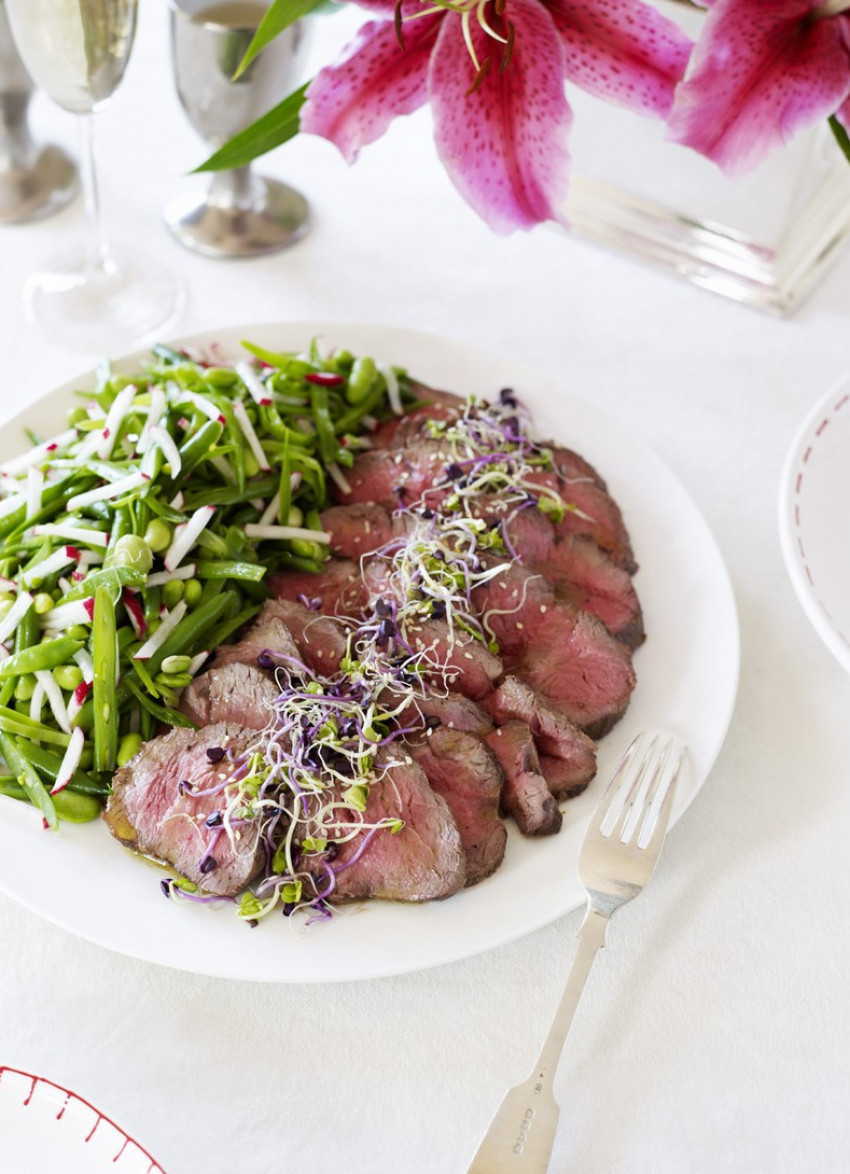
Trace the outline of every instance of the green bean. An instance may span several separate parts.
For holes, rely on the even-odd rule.
[[[49,670],[66,663],[84,644],[80,641],[74,640],[69,637],[62,637],[20,650],[0,663],[0,679],[16,678],[23,675],[43,670]]]
[[[70,740],[69,735],[61,731],[54,729],[32,719],[26,715],[3,706],[0,710],[0,731],[21,736],[31,741],[44,742],[66,748]]]
[[[99,771],[112,771],[115,766],[118,744],[118,714],[115,693],[118,656],[117,647],[115,609],[109,589],[102,585],[96,589],[92,634],[92,642],[94,670],[93,685],[94,720],[94,768]]]
[[[205,580],[213,580],[234,579],[258,582],[264,577],[266,570],[261,564],[232,560],[199,560],[196,565],[196,574],[198,579]]]
[[[328,390],[323,387],[311,387],[311,405],[313,417],[316,426],[319,448],[323,460],[326,465],[335,462],[339,445],[337,439],[333,422],[328,407]]]
[[[117,600],[123,587],[139,588],[145,584],[146,574],[137,566],[116,565],[94,569],[78,584],[65,594],[62,600],[63,603],[93,596],[102,588],[106,589],[112,598]]]
[[[200,462],[209,456],[211,450],[219,440],[224,430],[224,425],[219,421],[209,420],[180,446],[179,451],[181,458],[181,479],[188,475]]]
[[[194,722],[185,715],[170,707],[160,705],[141,689],[129,677],[124,679],[127,687],[145,711],[158,721],[171,726],[193,729],[197,728]]]
[[[224,486],[213,489],[205,488],[194,489],[186,495],[186,509],[193,510],[200,505],[225,506],[237,504],[259,498],[267,498],[278,489],[278,477],[267,475],[261,478],[257,478],[246,484],[245,489],[240,492],[236,486]]]
[[[261,604],[255,604],[243,609],[217,629],[215,635],[215,645],[217,646],[227,642],[230,637],[239,630],[261,610]]]
[[[28,749],[28,755],[33,765],[44,778],[54,783],[58,776],[62,759],[58,756],[43,748],[29,744]],[[69,784],[71,788],[87,794],[104,795],[109,793],[109,784],[98,780],[89,773],[78,768]]]
[[[28,758],[25,751],[17,739],[0,730],[0,752],[7,766],[26,793],[31,803],[39,809],[48,827],[57,831],[57,815],[55,806],[37,771]]]
[[[345,394],[349,404],[357,405],[367,398],[379,377],[374,360],[368,357],[360,357],[354,361]]]

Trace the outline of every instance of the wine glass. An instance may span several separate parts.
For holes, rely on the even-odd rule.
[[[87,217],[87,238],[30,276],[24,292],[29,313],[57,341],[76,350],[98,352],[130,347],[152,336],[174,318],[182,303],[182,288],[166,269],[146,255],[123,246],[114,249],[107,241],[102,229],[92,139],[92,114],[108,100],[123,77],[135,35],[138,0],[4,0],[9,23],[21,59],[36,83],[61,107],[79,116],[81,135],[80,167]]]
[[[35,88],[21,61],[11,37],[3,1],[0,0],[0,224],[18,222],[49,215],[64,206],[76,193],[78,186],[77,168],[67,154],[54,144],[38,147],[31,137],[28,118],[30,100]]]
[[[296,22],[271,41],[236,80],[232,79],[269,5],[261,0],[170,0],[172,63],[179,100],[193,128],[212,146],[219,146],[287,96],[298,84],[306,38],[305,21]],[[288,246],[303,237],[309,225],[309,204],[299,192],[280,181],[256,175],[248,166],[215,173],[208,187],[182,193],[165,209],[165,222],[173,234],[187,248],[210,257],[244,257],[268,254]]]

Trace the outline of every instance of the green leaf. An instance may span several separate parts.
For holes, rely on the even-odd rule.
[[[850,136],[841,122],[833,115],[829,117],[828,122],[835,138],[846,159],[850,162]]]
[[[238,79],[262,50],[283,31],[298,20],[312,12],[321,4],[323,0],[273,0],[261,22],[233,78]]]
[[[228,170],[248,165],[255,159],[294,137],[299,131],[299,114],[306,97],[307,83],[291,94],[271,110],[231,139],[194,171],[196,172]]]

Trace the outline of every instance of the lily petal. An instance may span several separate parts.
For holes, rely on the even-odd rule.
[[[514,49],[506,68],[500,70],[504,46],[485,34],[475,21],[470,22],[470,36],[480,63],[490,56],[490,69],[473,91],[469,92],[476,73],[463,38],[461,15],[447,13],[432,56],[429,84],[437,150],[457,190],[495,231],[504,234],[519,228],[527,229],[546,219],[562,220],[561,208],[566,197],[569,167],[567,140],[572,118],[565,94],[565,53],[549,14],[538,0],[510,0],[508,14],[515,30]]]
[[[403,27],[404,50],[400,45],[392,20],[371,21],[362,27],[340,62],[322,69],[310,84],[300,116],[301,130],[322,136],[334,142],[349,163],[354,162],[361,147],[378,139],[396,116],[412,113],[424,104],[428,97],[427,78],[429,59],[443,16],[440,12],[405,23]]]
[[[850,56],[845,39],[848,18],[842,15],[825,18],[812,16],[821,0],[716,0],[705,20],[703,35],[697,43],[688,77],[678,89],[669,124],[670,138],[693,148],[715,161],[731,176],[755,166],[773,148],[787,142],[795,132],[836,112],[850,95]]]
[[[666,117],[672,105],[675,87],[683,78],[693,44],[678,26],[641,0],[550,0],[548,7],[566,48],[568,79],[594,95],[648,115]]]

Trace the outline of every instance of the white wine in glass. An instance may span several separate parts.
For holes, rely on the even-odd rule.
[[[142,342],[172,321],[182,304],[182,289],[174,276],[147,255],[109,244],[102,231],[92,138],[92,114],[108,100],[123,77],[135,35],[138,0],[5,0],[6,12],[18,52],[34,81],[61,107],[81,117],[81,168],[88,229],[85,240],[29,277],[25,295],[30,313],[60,344],[88,352],[110,352]]]

